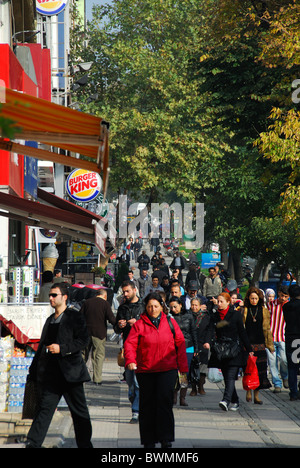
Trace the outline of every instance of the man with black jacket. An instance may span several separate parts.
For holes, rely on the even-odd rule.
[[[66,283],[54,283],[49,293],[50,305],[56,310],[46,321],[42,331],[38,349],[29,370],[29,378],[37,382],[40,395],[37,413],[33,421],[27,436],[26,448],[40,448],[45,438],[54,413],[62,396],[64,396],[72,416],[74,426],[76,441],[78,448],[92,448],[91,438],[92,434],[92,428],[84,391],[83,383],[90,380],[90,377],[82,356],[82,352],[88,344],[89,336],[84,316],[81,312],[67,309],[68,291]]]
[[[125,281],[122,283],[122,287],[124,302],[119,307],[117,312],[116,321],[114,328],[115,333],[122,334],[124,344],[132,326],[140,317],[140,316],[144,311],[144,306],[142,300],[137,295],[136,287],[132,281]],[[125,376],[129,391],[128,396],[132,406],[132,418],[130,423],[138,423],[139,405],[139,389],[134,370],[125,369]]]
[[[288,368],[288,381],[290,392],[290,400],[293,401],[299,399],[297,385],[297,377],[300,366],[299,362],[300,354],[300,287],[297,283],[289,287],[290,301],[285,303],[282,308],[285,324],[285,336],[286,352]]]

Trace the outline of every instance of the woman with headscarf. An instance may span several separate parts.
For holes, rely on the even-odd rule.
[[[266,306],[270,311],[270,307],[271,303],[275,300],[275,297],[276,295],[274,290],[270,288],[268,288],[265,292],[266,302]]]

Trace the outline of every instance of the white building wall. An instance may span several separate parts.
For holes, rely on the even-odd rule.
[[[8,43],[11,47],[11,4],[9,1],[5,0],[0,0],[0,43]]]

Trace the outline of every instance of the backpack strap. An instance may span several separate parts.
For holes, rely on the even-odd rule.
[[[174,340],[174,344],[176,352],[177,352],[178,349],[176,345],[175,338],[175,330],[174,326],[172,322],[172,320],[168,315],[167,318],[171,331],[173,335]]]
[[[174,326],[170,317],[168,316],[167,315],[167,319],[172,333],[175,340],[175,331]]]

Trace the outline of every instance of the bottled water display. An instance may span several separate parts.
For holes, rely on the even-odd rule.
[[[33,359],[32,357],[12,357],[10,365],[10,374],[8,396],[8,412],[22,412],[23,403],[25,388],[26,381],[29,369]]]

